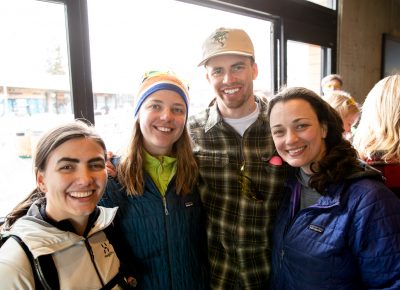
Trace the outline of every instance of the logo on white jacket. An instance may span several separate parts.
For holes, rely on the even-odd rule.
[[[114,254],[114,251],[112,249],[110,244],[106,242],[102,242],[101,245],[101,246],[103,249],[103,250],[105,257],[108,257]]]

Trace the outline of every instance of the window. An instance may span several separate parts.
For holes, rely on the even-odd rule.
[[[322,70],[322,59],[323,54],[320,46],[304,43],[292,41],[287,41],[287,86],[301,86],[312,90],[318,94],[320,94],[320,81],[323,77]]]
[[[254,42],[257,63],[259,68],[259,75],[255,83],[255,89],[260,93],[272,93],[271,44],[271,21],[264,20],[171,0],[124,1],[118,0],[88,0],[88,7],[91,57],[96,126],[105,139],[107,146],[115,152],[121,147],[130,135],[130,131],[133,124],[133,113],[134,97],[143,73],[148,70],[172,70],[182,77],[189,83],[190,91],[190,105],[189,114],[193,114],[206,107],[214,95],[206,81],[204,67],[197,67],[201,57],[201,47],[204,40],[213,31],[219,27],[231,27],[244,28]]]
[[[383,78],[395,74],[400,74],[400,38],[397,38],[388,34],[383,34],[382,43],[382,66],[381,77]]]
[[[42,131],[61,122],[73,119],[69,79],[70,80],[65,19],[65,6],[61,4],[31,0],[1,0],[0,7],[2,14],[0,21],[0,34],[2,39],[0,49],[0,149],[3,154],[3,160],[0,170],[0,182],[2,189],[0,196],[0,216],[4,216],[8,212],[32,190],[36,187],[32,167],[32,149]]]
[[[307,1],[315,3],[325,7],[330,8],[335,10],[336,8],[336,0],[307,0]]]
[[[117,152],[129,137],[133,116],[133,99],[143,72],[150,69],[171,69],[186,79],[190,85],[191,105],[189,113],[193,114],[206,106],[213,95],[205,79],[204,67],[197,67],[201,54],[201,43],[217,27],[243,27],[249,34],[254,42],[259,73],[255,86],[257,94],[271,94],[282,84],[306,86],[318,91],[320,77],[334,71],[336,63],[337,11],[303,1],[260,0],[246,1],[246,7],[239,6],[237,0],[140,0],[1,0],[0,34],[2,38],[0,49],[0,147],[4,156],[4,164],[0,171],[0,184],[4,185],[0,198],[0,217],[5,215],[35,187],[32,169],[32,148],[41,132],[56,123],[83,117],[95,123],[98,130],[103,136],[110,150]],[[320,0],[318,4],[334,8],[335,0]]]

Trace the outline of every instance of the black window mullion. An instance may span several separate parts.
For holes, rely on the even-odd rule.
[[[87,0],[65,0],[67,15],[67,28],[70,58],[71,92],[73,103],[73,110],[75,118],[84,118],[94,124],[94,114],[93,95],[91,71],[89,33],[88,17]]]

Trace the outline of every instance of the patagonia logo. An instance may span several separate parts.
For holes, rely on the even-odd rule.
[[[316,225],[311,224],[308,228],[311,230],[322,234],[324,232],[324,228]]]
[[[185,207],[191,207],[195,204],[192,202],[186,202],[185,205]]]

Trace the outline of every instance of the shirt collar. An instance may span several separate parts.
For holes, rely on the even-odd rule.
[[[155,170],[155,169],[160,167],[160,165],[164,168],[171,168],[175,165],[176,161],[175,157],[166,156],[162,156],[158,158],[155,157],[150,154],[145,150],[144,151],[144,168],[150,171]]]
[[[215,97],[211,102],[209,106],[209,115],[207,121],[205,125],[205,132],[207,132],[211,129],[218,124],[223,122],[223,118],[220,113],[217,104]],[[262,125],[267,125],[268,116],[267,115],[267,104],[268,106],[266,99],[265,101],[258,97],[259,96],[254,96],[255,100],[258,104],[260,109],[260,112],[256,122],[261,122],[264,124]]]

